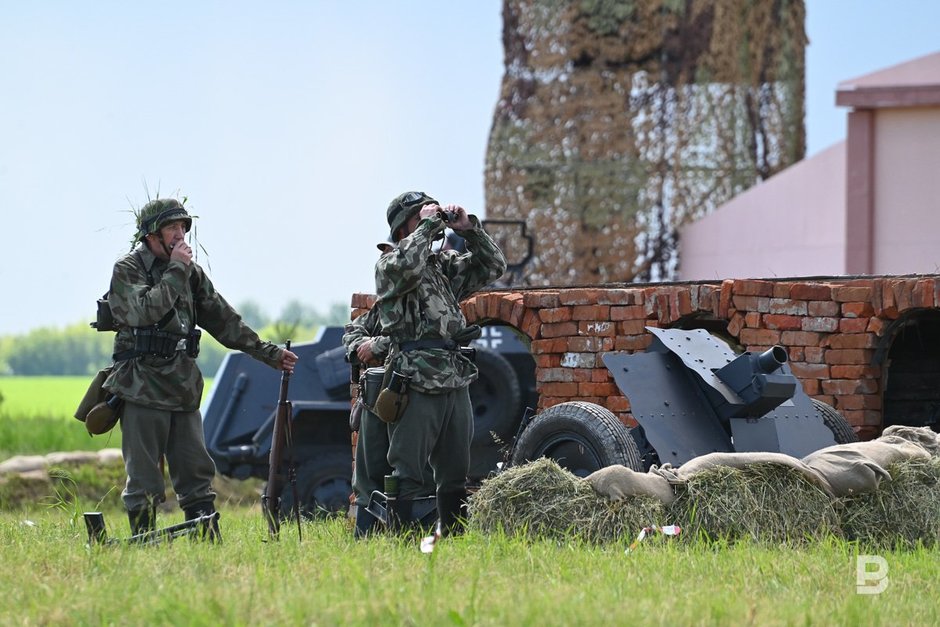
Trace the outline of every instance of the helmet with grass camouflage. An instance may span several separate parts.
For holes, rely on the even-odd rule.
[[[148,234],[157,233],[164,226],[171,222],[180,220],[184,221],[186,232],[190,230],[192,223],[192,218],[184,207],[178,200],[171,198],[158,199],[149,202],[140,209],[138,216],[138,239],[143,240]]]
[[[390,229],[390,237],[393,242],[399,241],[395,233],[414,215],[424,206],[428,204],[439,204],[438,201],[423,192],[410,191],[401,194],[391,201],[387,210],[387,219]]]

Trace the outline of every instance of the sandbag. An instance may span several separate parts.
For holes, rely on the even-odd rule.
[[[775,464],[792,468],[800,472],[815,485],[831,496],[832,490],[825,477],[819,472],[796,458],[782,453],[768,452],[716,452],[699,456],[688,461],[674,470],[680,479],[687,479],[704,471],[721,466],[742,469],[754,464]]]
[[[588,475],[585,479],[594,489],[598,493],[608,498],[612,501],[619,501],[634,496],[645,495],[655,498],[665,505],[671,504],[675,499],[675,494],[669,482],[663,477],[654,473],[640,473],[621,465],[611,465]]]
[[[899,438],[916,444],[927,451],[932,457],[940,457],[940,434],[927,427],[916,427],[900,425],[893,425],[886,428],[883,432],[881,437],[877,438],[878,441],[896,442]]]
[[[835,497],[842,497],[876,491],[884,478],[890,480],[890,475],[885,468],[874,461],[860,450],[843,445],[837,445],[813,453],[803,458],[803,462],[823,476],[829,484]]]

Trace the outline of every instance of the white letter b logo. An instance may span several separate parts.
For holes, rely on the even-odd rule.
[[[889,582],[888,575],[889,568],[887,562],[883,557],[875,555],[859,555],[856,560],[857,582],[856,590],[857,594],[881,594],[887,587]],[[869,568],[872,564],[875,568]]]

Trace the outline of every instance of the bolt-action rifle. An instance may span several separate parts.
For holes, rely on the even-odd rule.
[[[296,469],[293,456],[293,444],[291,419],[292,409],[291,402],[287,399],[290,374],[288,370],[282,370],[279,394],[272,436],[272,442],[269,459],[269,468],[268,479],[262,499],[262,510],[268,525],[269,537],[275,540],[279,538],[281,495],[285,485],[285,477],[291,486],[293,499],[293,511],[298,525],[298,538],[302,540],[300,510],[296,479]],[[283,470],[283,454],[285,445],[288,451],[287,469],[286,476]],[[290,340],[285,343],[285,350],[290,350]]]

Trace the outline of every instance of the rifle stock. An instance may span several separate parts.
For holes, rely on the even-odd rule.
[[[279,536],[281,499],[286,479],[292,485],[293,508],[298,528],[298,536],[301,540],[300,507],[296,483],[296,471],[293,458],[292,427],[291,422],[292,406],[287,397],[290,377],[290,372],[283,370],[281,376],[277,408],[273,429],[269,463],[268,478],[262,498],[262,510],[268,526],[269,537],[276,540]],[[288,450],[288,461],[285,476],[283,458],[285,445]],[[285,343],[285,350],[290,350],[290,340]]]

